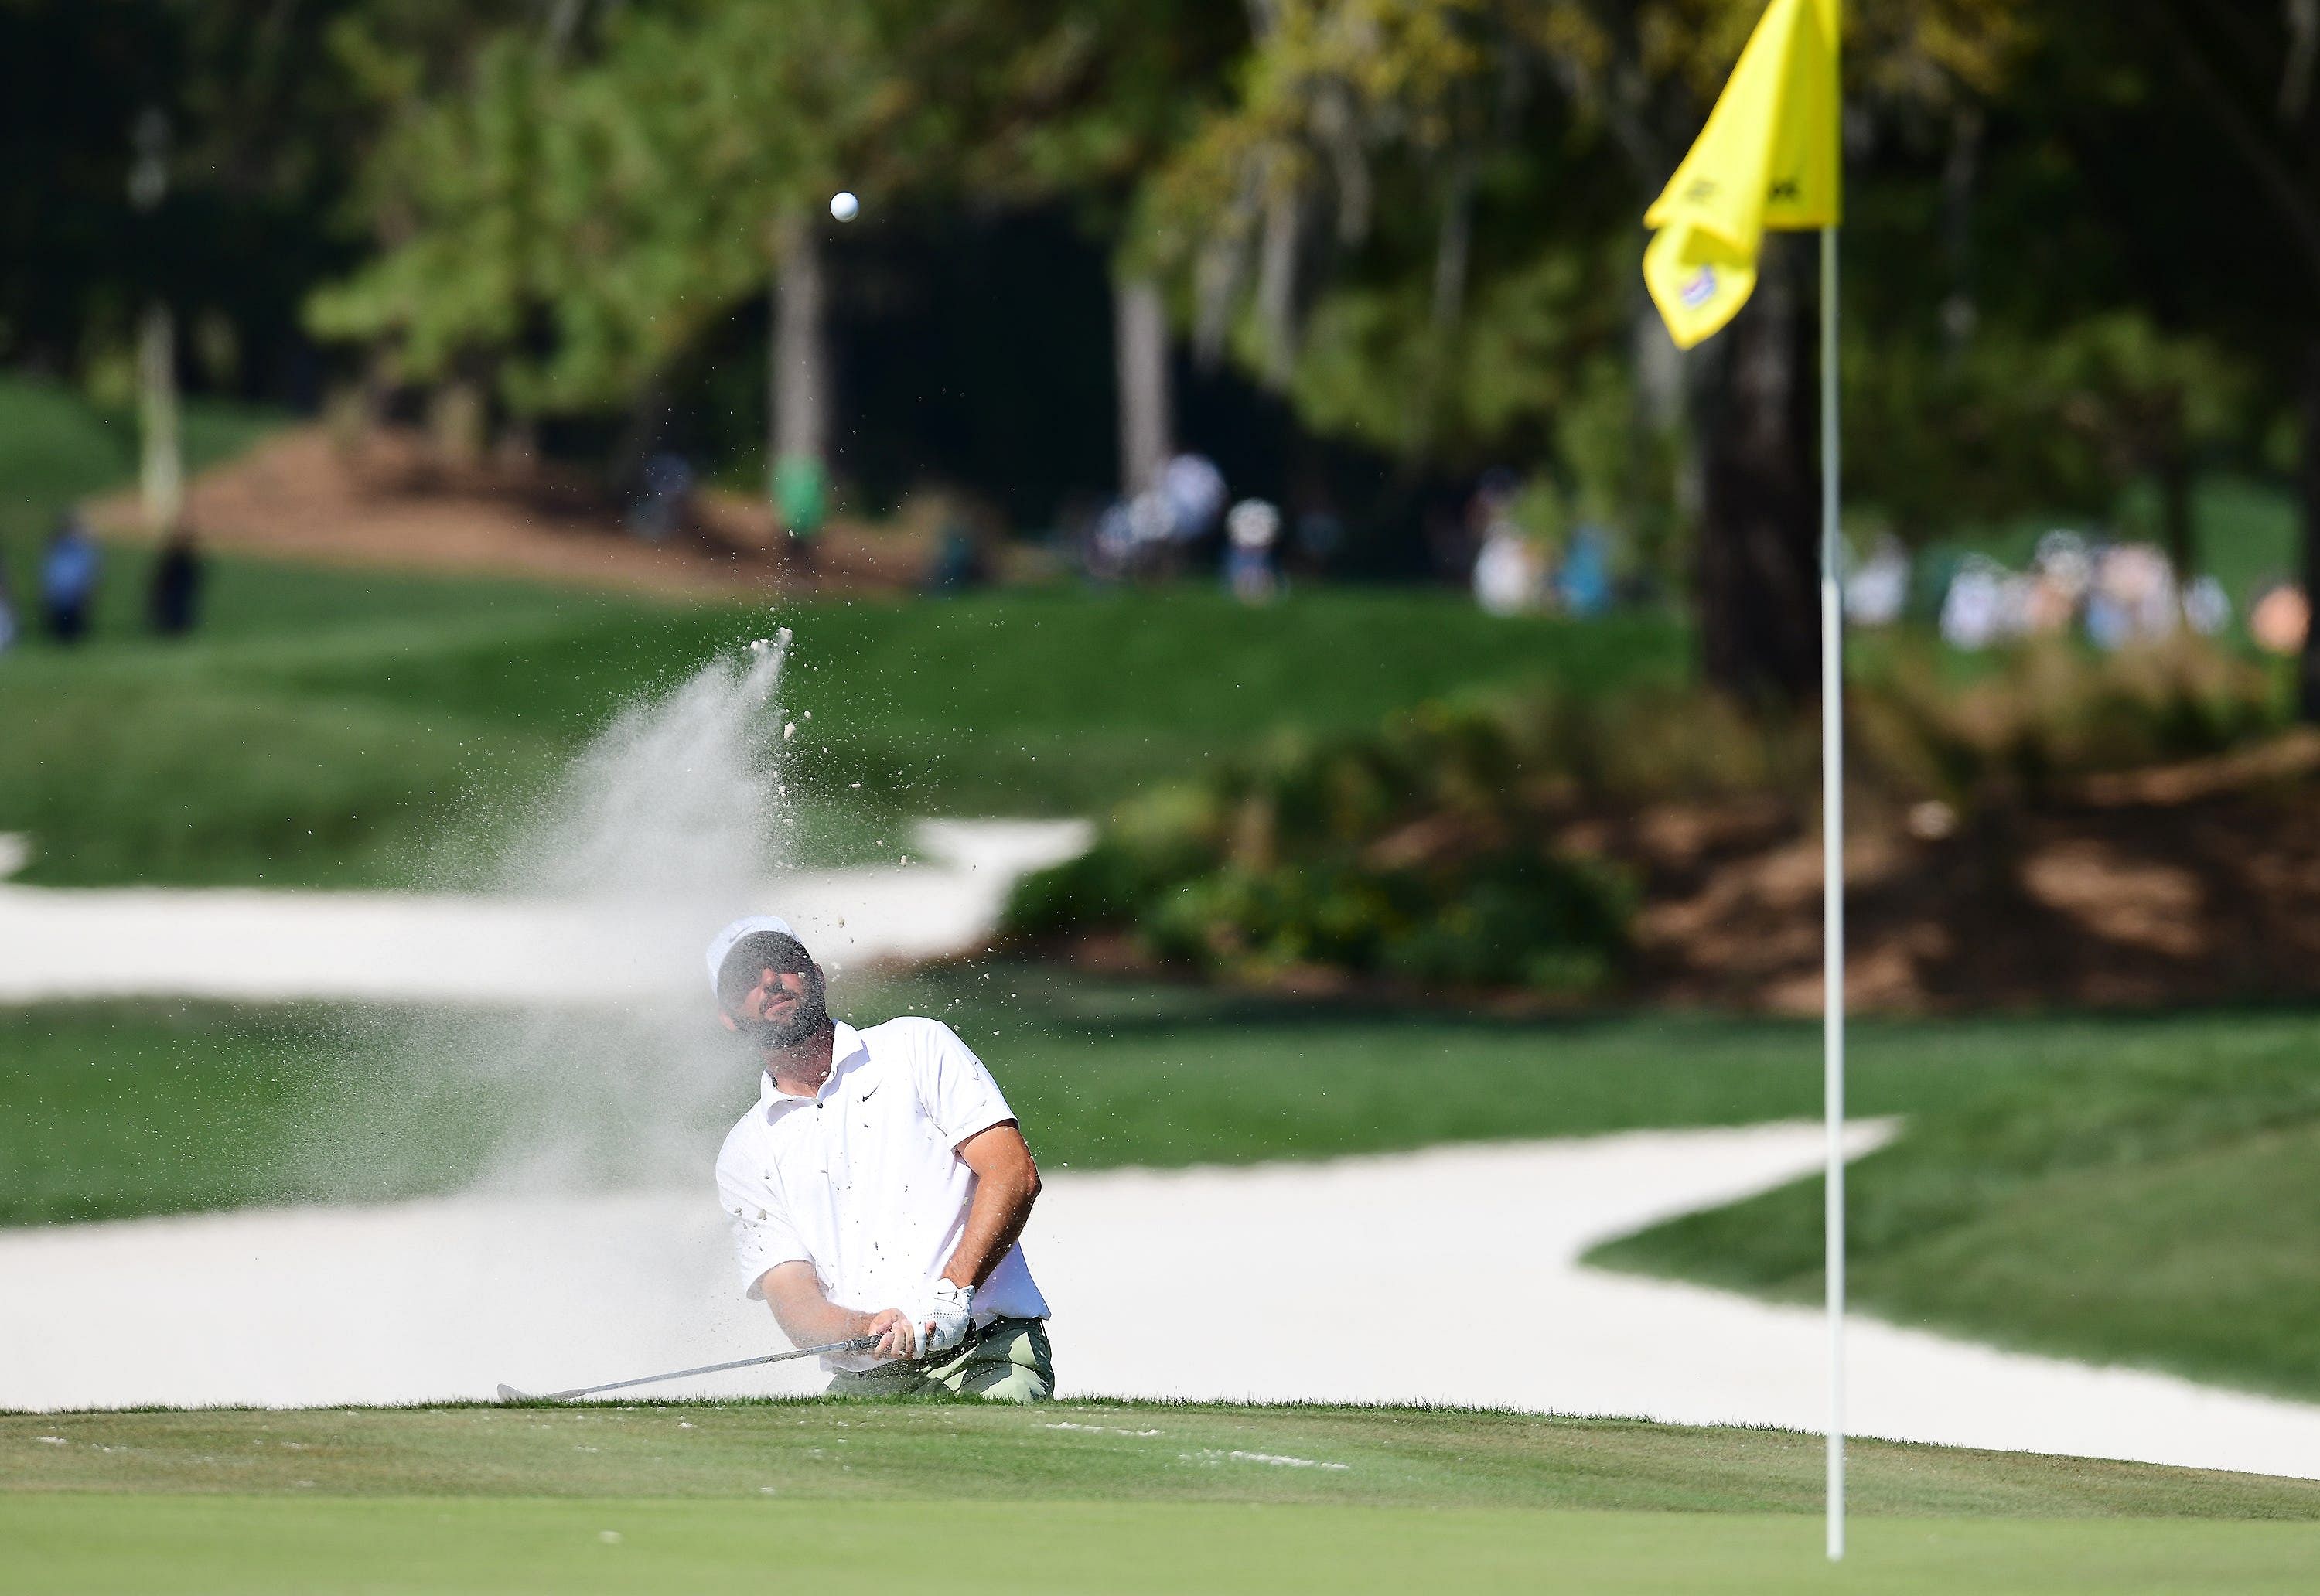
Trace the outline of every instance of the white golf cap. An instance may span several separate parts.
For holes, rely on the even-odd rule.
[[[713,998],[719,996],[719,977],[725,959],[738,942],[751,935],[767,933],[794,936],[794,931],[787,921],[772,915],[753,915],[736,920],[715,935],[707,948],[707,969]]]

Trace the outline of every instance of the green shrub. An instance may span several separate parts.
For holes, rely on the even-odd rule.
[[[1634,895],[1627,884],[1605,866],[1590,861],[1560,859],[1543,853],[1510,853],[1469,861],[1455,879],[1438,885],[1435,912],[1387,948],[1388,967],[1417,979],[1471,986],[1518,986],[1545,992],[1585,992],[1603,987],[1616,975]]]
[[[1860,733],[1855,772],[1908,796],[1934,796],[1961,806],[2043,801],[2074,778],[2216,754],[2281,730],[2288,721],[2277,684],[2264,669],[2205,642],[2185,638],[2103,656],[2065,641],[2041,642],[2000,657],[1985,678],[1962,689],[1944,686],[1932,657],[1908,656],[1850,693],[1851,720]]]
[[[1611,872],[1534,849],[1479,855],[1445,868],[1378,870],[1347,860],[1289,863],[1256,870],[1229,864],[1166,887],[1133,924],[1144,945],[1157,957],[1211,972],[1263,975],[1308,966],[1459,987],[1520,987],[1549,993],[1598,990],[1615,975],[1623,952],[1630,894]]]
[[[1039,941],[1098,931],[1130,936],[1150,956],[1211,973],[1261,979],[1310,967],[1437,985],[1584,994],[1615,981],[1625,960],[1635,890],[1614,866],[1562,855],[1547,841],[1574,819],[1632,815],[1640,807],[1770,793],[1808,826],[1819,774],[1816,709],[1754,714],[1715,694],[1648,686],[1607,696],[1554,693],[1427,703],[1366,734],[1286,735],[1205,779],[1149,793],[1123,807],[1089,856],[1019,883],[1003,919],[1010,936]],[[1980,682],[1944,687],[1932,657],[1891,657],[1851,692],[1852,781],[1906,801],[1935,796],[1957,804],[2032,803],[2067,794],[2070,778],[2223,751],[2282,724],[2276,686],[2262,670],[2207,645],[2189,641],[2105,657],[2068,646],[2041,646],[1990,659]]]
[[[1624,957],[1630,893],[1609,869],[1557,857],[1543,842],[1532,773],[1541,715],[1562,715],[1536,701],[1428,704],[1368,736],[1285,737],[1206,781],[1150,794],[1124,808],[1089,855],[1019,882],[1003,917],[1007,935],[1033,940],[1101,931],[1126,933],[1151,956],[1207,972],[1262,979],[1311,967],[1433,984],[1527,988],[1553,993],[1593,991],[1612,979]]]
[[[1157,886],[1135,851],[1107,837],[1079,858],[1023,876],[1016,884],[1005,906],[1001,921],[1002,935],[1017,939],[1040,939],[1083,930],[1121,929],[1132,924],[1146,896]]]

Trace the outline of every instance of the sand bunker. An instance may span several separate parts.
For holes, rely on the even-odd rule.
[[[1049,1298],[1062,1389],[1074,1394],[1452,1402],[1815,1428],[1823,1421],[1822,1322],[1814,1311],[1580,1268],[1577,1257],[1598,1239],[1779,1183],[1817,1165],[1819,1129],[1784,1125],[1436,1149],[1416,1154],[1249,1168],[1053,1174],[1027,1243]],[[499,1380],[545,1390],[753,1354],[780,1345],[762,1307],[738,1297],[707,1180],[687,1193],[458,1198],[373,1207],[264,1211],[14,1232],[0,1237],[0,1403],[23,1408],[198,1402],[298,1404],[487,1397]],[[1858,1319],[1850,1338],[1856,1434],[2320,1477],[2320,1408],[2208,1388],[2161,1375],[2031,1357]],[[669,1386],[667,1395],[813,1390],[820,1377],[791,1367]],[[1525,1326],[1523,1351],[1504,1350],[1508,1325]],[[1857,1129],[1856,1151],[1884,1132]]]
[[[696,993],[699,949],[717,926],[742,909],[779,912],[795,923],[821,957],[850,966],[947,957],[980,949],[995,926],[1009,887],[1020,874],[1072,857],[1087,847],[1092,830],[1084,821],[925,821],[912,831],[922,863],[793,873],[721,902],[658,896],[511,896],[222,889],[44,889],[0,885],[0,1002],[153,994],[267,1001],[313,998],[458,1003],[648,1000]],[[554,962],[538,957],[543,946],[562,950]]]

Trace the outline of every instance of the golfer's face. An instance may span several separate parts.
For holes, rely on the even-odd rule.
[[[736,1006],[738,1013],[745,1018],[780,1024],[789,1020],[809,991],[810,971],[803,969],[777,969],[764,966],[757,979]]]

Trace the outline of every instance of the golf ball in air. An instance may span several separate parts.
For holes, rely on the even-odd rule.
[[[850,192],[841,191],[833,196],[829,204],[830,213],[837,221],[845,222],[853,220],[858,213],[859,203],[856,195]]]

